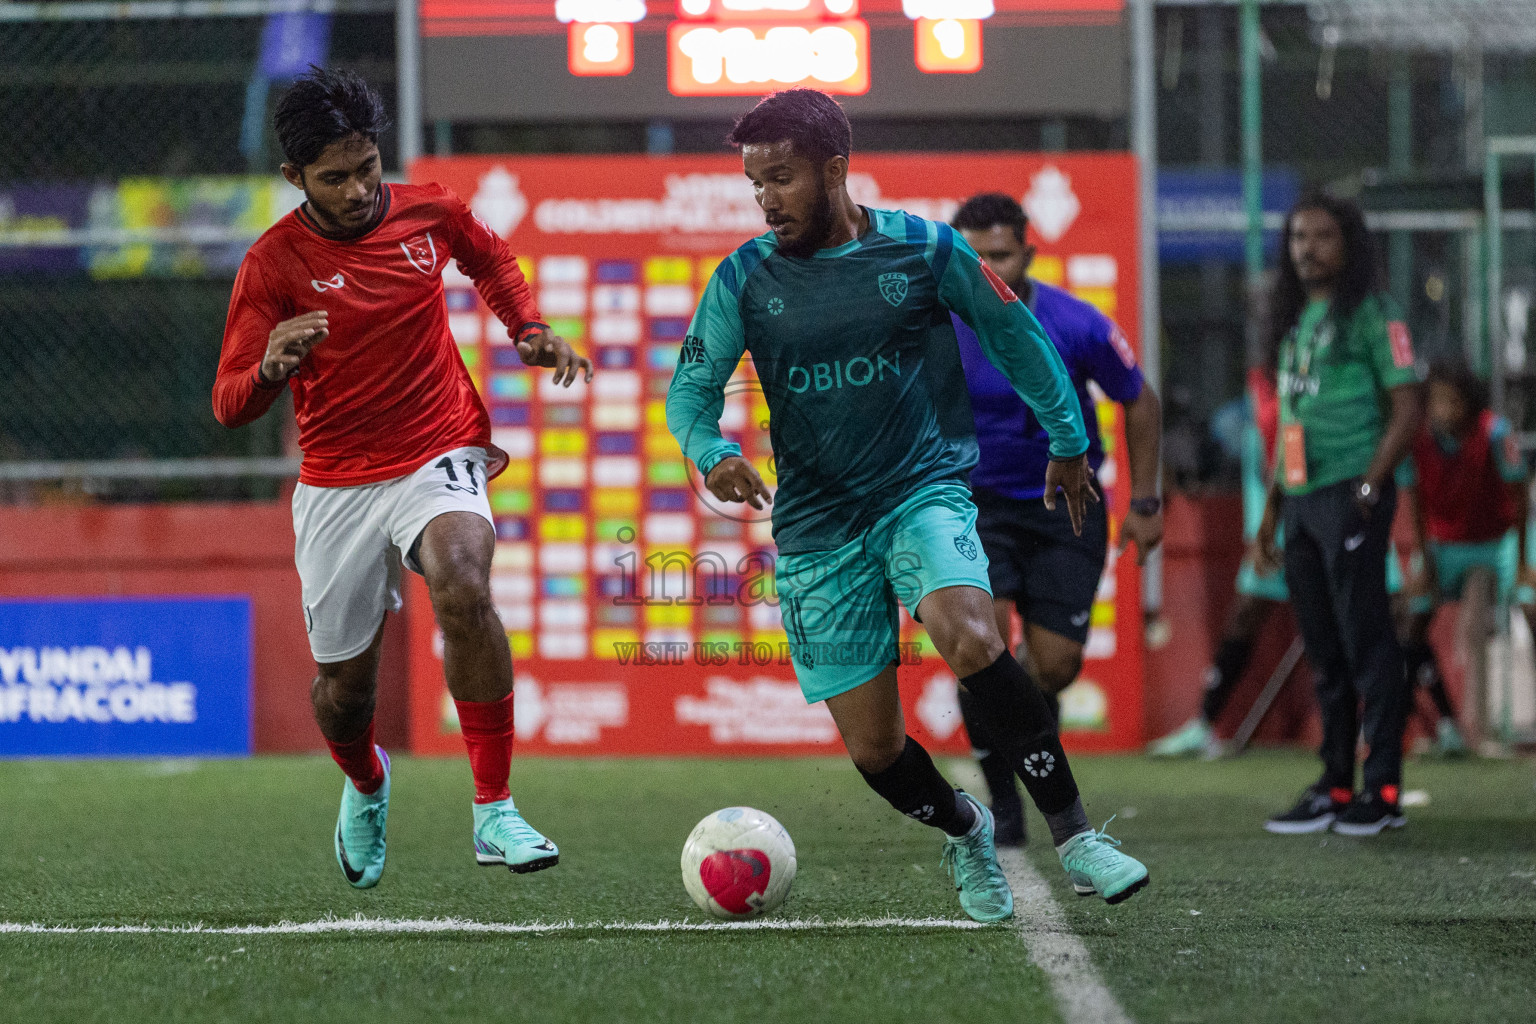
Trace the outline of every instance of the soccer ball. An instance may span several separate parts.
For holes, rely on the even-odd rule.
[[[684,887],[697,905],[714,917],[725,919],[746,919],[770,912],[785,902],[798,865],[793,841],[781,824],[769,814],[750,807],[728,807],[706,816],[691,832],[683,848],[681,862]]]

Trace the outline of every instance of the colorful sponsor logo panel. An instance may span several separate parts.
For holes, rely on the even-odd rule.
[[[715,508],[667,429],[664,400],[675,366],[689,355],[687,332],[693,306],[721,259],[765,226],[735,157],[465,157],[424,159],[412,167],[412,181],[441,181],[507,238],[553,326],[600,364],[593,384],[558,390],[518,362],[494,324],[460,343],[477,350],[496,441],[513,460],[490,488],[499,542],[492,584],[518,665],[520,749],[560,753],[812,752],[840,747],[823,707],[806,708],[787,657],[771,569],[774,552],[767,513]],[[1137,308],[1135,166],[1126,155],[867,155],[858,157],[849,182],[858,202],[945,221],[974,192],[1000,190],[1021,198],[1039,227],[1037,273],[1113,315]],[[1068,722],[1069,742],[1079,749],[1128,749],[1141,742],[1139,577],[1133,560],[1110,558],[1093,613],[1085,676],[1093,681]],[[918,657],[901,669],[909,721],[938,749],[961,752],[968,744],[953,708],[953,683],[921,627],[903,613],[901,639]],[[426,611],[413,618],[413,746],[447,753],[460,749],[442,680],[441,641]],[[774,486],[767,408],[748,358],[728,383],[721,427]],[[1128,499],[1118,406],[1100,407],[1110,458],[1101,479],[1117,523]],[[857,359],[848,364],[805,367],[795,386],[860,387],[896,370]],[[467,282],[449,288],[455,316],[491,315]],[[1122,357],[1134,359],[1139,343],[1130,321],[1119,339]],[[906,301],[905,281],[883,282],[887,302]]]

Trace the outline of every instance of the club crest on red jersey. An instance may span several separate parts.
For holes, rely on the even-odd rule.
[[[430,275],[435,271],[437,263],[437,255],[434,242],[430,232],[399,244],[413,267],[424,274]]]

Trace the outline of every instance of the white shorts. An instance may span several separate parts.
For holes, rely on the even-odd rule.
[[[293,497],[297,568],[300,576],[306,626],[313,655],[318,663],[335,663],[358,656],[370,646],[386,611],[400,610],[400,566],[422,572],[411,556],[413,547],[431,520],[449,511],[474,512],[495,526],[487,495],[486,452],[478,447],[466,447],[435,457],[412,474],[377,483],[350,487],[316,487],[299,483]]]

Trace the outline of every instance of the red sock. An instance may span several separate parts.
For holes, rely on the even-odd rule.
[[[371,719],[363,733],[354,739],[343,743],[326,740],[334,759],[361,794],[372,794],[382,786],[384,779],[384,769],[375,749],[373,723]]]
[[[463,737],[468,753],[475,785],[475,803],[480,804],[504,800],[511,796],[508,783],[514,736],[513,695],[509,693],[505,698],[489,702],[474,702],[455,700]]]

